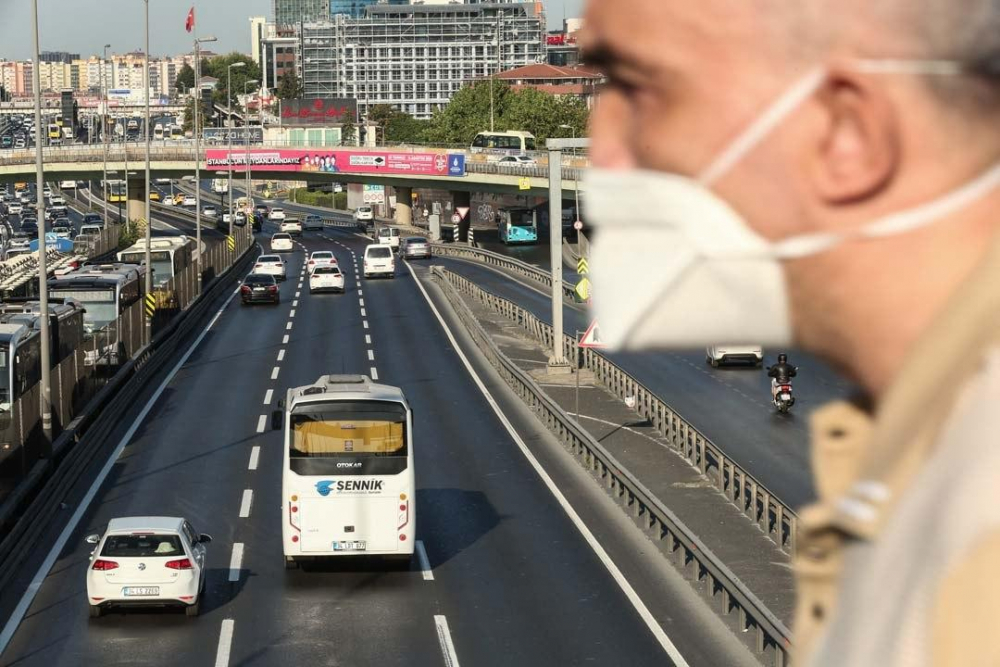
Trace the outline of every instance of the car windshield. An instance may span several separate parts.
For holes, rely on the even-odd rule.
[[[312,254],[312,259],[333,259],[333,253],[329,251],[319,251]]]
[[[335,267],[318,267],[314,272],[315,275],[340,275],[340,270]]]
[[[133,534],[131,535],[111,535],[107,537],[100,556],[115,558],[175,557],[185,555],[179,535],[155,534]]]
[[[263,255],[259,258],[258,262],[266,263],[269,262],[274,262],[278,263],[282,262],[281,258],[276,255]]]
[[[275,284],[275,280],[273,276],[267,275],[253,274],[245,278],[244,284],[249,285],[266,285]]]
[[[276,234],[272,237],[272,241],[277,240],[290,240],[290,236],[287,234]]]
[[[271,210],[271,212],[275,214],[281,214],[283,213],[283,209],[276,208]]]
[[[412,237],[406,240],[406,243],[416,245],[421,244],[427,244],[427,239],[420,237]]]
[[[392,254],[389,248],[385,247],[377,247],[371,248],[368,252],[368,256],[374,258],[386,258],[391,257]]]

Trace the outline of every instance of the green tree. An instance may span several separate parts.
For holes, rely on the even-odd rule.
[[[357,134],[357,126],[355,120],[355,116],[353,111],[349,111],[343,115],[341,123],[341,145],[354,145]]]
[[[390,105],[380,104],[370,108],[368,115],[368,123],[377,126],[378,130],[370,130],[379,133],[382,141],[389,143],[426,143],[429,125],[429,121],[418,120]]]
[[[300,98],[303,93],[303,87],[297,75],[294,71],[290,71],[280,76],[278,88],[275,92],[275,96],[282,100],[295,99]]]
[[[195,75],[194,70],[189,64],[185,63],[179,71],[176,78],[175,85],[175,89],[179,92],[186,92],[191,91],[194,87],[194,79]]]
[[[195,99],[193,98],[186,102],[184,113],[184,120],[182,126],[182,131],[186,133],[193,131],[194,117],[194,111]],[[199,112],[199,130],[206,126],[206,120],[209,116],[209,109],[202,103]],[[202,102],[199,97],[198,102]]]
[[[202,65],[202,74],[219,79],[214,93],[214,98],[217,103],[237,109],[241,108],[237,100],[238,96],[243,94],[245,81],[255,80],[259,83],[251,85],[246,89],[250,92],[257,91],[261,77],[260,67],[251,57],[235,52],[229,54],[217,56],[206,61]],[[245,63],[243,67],[232,70],[232,92],[227,88],[229,81],[228,73],[230,65],[239,62]]]

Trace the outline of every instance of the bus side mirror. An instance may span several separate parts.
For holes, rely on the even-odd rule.
[[[272,412],[271,426],[272,430],[279,430],[282,428],[282,424],[283,414],[281,410],[276,410]]]

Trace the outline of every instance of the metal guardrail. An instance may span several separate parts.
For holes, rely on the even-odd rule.
[[[627,508],[653,538],[665,543],[677,566],[695,581],[704,583],[704,593],[721,605],[720,611],[725,618],[736,614],[741,632],[755,632],[754,646],[759,656],[772,656],[774,665],[786,665],[792,633],[706,546],[675,514],[661,502],[610,453],[548,396],[528,374],[507,358],[480,324],[459,293],[466,293],[484,303],[498,306],[503,302],[464,278],[439,267],[433,267],[432,273],[438,280],[455,311],[479,349],[508,385],[587,468],[601,480],[612,495]],[[507,301],[506,309],[521,316],[530,315]],[[532,318],[531,327],[538,333],[547,326]],[[681,421],[676,415],[671,415],[673,420]]]
[[[552,279],[551,274],[535,266],[510,257],[464,244],[432,243],[432,255],[470,260],[496,267],[533,280],[551,289],[552,285]],[[575,285],[564,281],[563,286],[564,297],[575,300]]]

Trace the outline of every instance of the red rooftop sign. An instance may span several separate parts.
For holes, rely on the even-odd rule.
[[[355,99],[341,98],[302,98],[293,100],[286,100],[282,102],[281,115],[283,125],[310,125],[314,126],[329,125],[340,125],[350,114],[357,123],[357,103]]]

